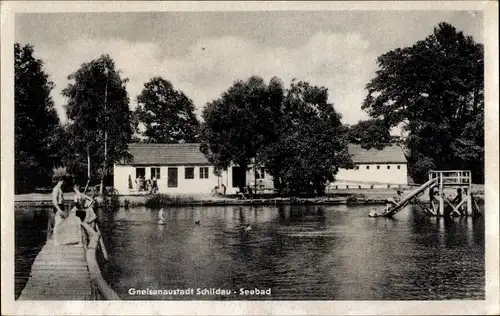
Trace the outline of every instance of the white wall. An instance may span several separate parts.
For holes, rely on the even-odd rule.
[[[233,187],[232,178],[232,167],[228,167],[227,171],[222,171],[220,176],[214,175],[214,166],[139,166],[115,165],[114,170],[114,185],[116,190],[122,195],[133,194],[137,194],[137,185],[135,181],[136,177],[136,168],[145,168],[145,179],[151,179],[151,168],[160,168],[160,178],[158,184],[159,193],[174,194],[211,194],[214,187],[224,184],[226,187],[226,194],[235,194],[239,191],[239,187]],[[177,181],[177,187],[168,187],[168,167],[177,169],[178,176]],[[255,182],[254,179],[254,171],[251,167],[247,172],[246,181],[248,185],[253,186]],[[266,188],[272,188],[272,177],[265,171],[265,176],[262,180],[263,184]],[[194,179],[185,179],[185,169],[188,167],[194,167]],[[209,167],[208,178],[200,178],[199,167]],[[132,190],[129,189],[128,182],[129,174],[132,180]],[[259,183],[260,179],[256,181]]]
[[[351,188],[357,188],[361,185],[362,188],[370,188],[372,184],[376,188],[387,188],[387,186],[396,187],[400,185],[408,185],[407,172],[407,164],[400,163],[398,164],[356,164],[360,169],[340,169],[336,176],[336,181],[330,185],[334,187],[337,185],[340,188],[346,188],[347,184]],[[370,183],[361,183],[363,182],[372,182]]]
[[[133,187],[135,188],[136,184],[135,183],[135,168],[131,167],[132,166],[115,165],[114,168],[114,187],[118,192],[120,195],[124,195],[129,194],[128,179],[129,175],[130,175],[132,182]]]
[[[221,184],[224,184],[226,187],[226,194],[235,194],[239,191],[239,187],[233,187],[232,177],[233,169],[231,165],[227,170],[222,172],[221,177]],[[256,180],[258,185],[262,179],[262,184],[267,188],[273,188],[273,178],[268,172],[264,172],[264,178]],[[249,167],[246,174],[246,182],[247,186],[251,186],[253,188],[255,184],[255,172],[253,167]]]
[[[350,188],[370,188],[372,184],[374,188],[387,188],[387,186],[396,187],[400,185],[407,185],[407,165],[402,163],[400,164],[359,164],[359,169],[340,169],[336,176],[336,182],[332,183],[329,188],[335,188],[344,189],[347,185]],[[226,187],[226,194],[236,194],[239,188],[233,187],[232,178],[232,167],[229,167],[227,171],[222,171],[220,178],[215,175],[213,166],[194,166],[194,179],[185,179],[185,168],[190,166],[170,166],[177,168],[178,176],[178,183],[177,187],[168,187],[168,166],[152,166],[160,169],[160,173],[161,177],[158,181],[159,192],[169,194],[211,194],[214,187],[224,184]],[[114,185],[119,194],[124,195],[137,193],[135,180],[136,176],[136,167],[132,166],[115,165],[114,172]],[[253,186],[255,182],[253,167],[247,171],[246,181],[248,186]],[[263,181],[263,185],[267,188],[273,188],[273,177],[266,172]],[[199,167],[209,167],[208,179],[200,179]],[[151,179],[151,165],[145,168],[146,179]],[[129,191],[128,182],[129,174],[131,176],[133,189]],[[365,168],[369,165],[369,169]],[[380,166],[379,170],[376,166]],[[386,168],[390,165],[390,169]]]
[[[161,168],[161,178],[158,183],[159,192],[169,194],[210,194],[215,186],[217,186],[219,181],[218,177],[213,173],[214,169],[212,166],[166,166]],[[177,168],[178,178],[177,187],[168,187],[168,168]],[[188,167],[194,168],[194,179],[185,179],[185,172]],[[200,178],[200,168],[208,168],[208,178]]]
[[[246,176],[247,184],[247,185],[253,188],[255,188],[254,187],[256,183],[258,187],[261,183],[264,188],[272,189],[274,187],[273,182],[273,177],[266,171],[264,171],[264,177],[259,177],[257,180],[255,177],[255,171],[253,167],[251,167],[247,173],[247,178]],[[261,168],[259,167],[258,166],[259,173]]]
[[[137,194],[137,184],[135,183],[136,175],[136,168],[145,168],[145,179],[151,179],[151,168],[160,168],[160,177],[157,181],[159,193],[174,194],[178,195],[187,194],[211,194],[214,187],[219,185],[226,176],[218,177],[214,174],[214,167],[210,166],[131,166],[115,165],[114,170],[114,185],[116,190],[122,195],[133,194]],[[177,168],[177,187],[168,187],[168,168]],[[185,169],[188,167],[194,167],[194,179],[185,179]],[[208,178],[200,178],[200,167],[208,167]],[[128,186],[128,179],[129,175],[131,176],[133,189],[131,191]],[[229,181],[231,182],[231,177],[229,177]]]

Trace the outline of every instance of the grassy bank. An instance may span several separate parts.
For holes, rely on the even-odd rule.
[[[136,195],[118,196],[113,202],[114,206],[129,207],[144,206],[155,209],[168,206],[220,206],[231,205],[235,206],[240,205],[280,205],[311,204],[338,205],[342,204],[353,205],[380,205],[385,204],[387,199],[394,197],[396,193],[394,189],[340,189],[331,192],[327,195],[322,197],[284,197],[268,195],[257,195],[243,199],[235,195],[220,196],[202,195],[195,195],[189,196],[160,194],[152,195]],[[15,207],[43,207],[52,205],[50,193],[49,195],[33,194],[29,195],[16,196],[15,203]],[[484,204],[484,187],[473,187],[472,192],[479,203]],[[402,188],[404,189],[403,196],[407,195],[416,189],[416,186]],[[428,196],[424,194],[419,197],[420,202],[428,203]],[[71,200],[71,195],[65,195],[65,201]]]
[[[260,198],[237,199],[233,198],[211,199],[198,199],[193,197],[175,196],[170,196],[162,194],[143,198],[142,200],[136,199],[123,198],[123,199],[120,205],[124,207],[129,207],[144,206],[155,209],[170,206],[233,206],[256,205],[294,205],[307,204],[311,205],[316,204],[332,205],[347,204],[382,204],[386,202],[383,200],[338,197],[334,198],[330,197],[320,198],[303,198],[289,197],[285,198],[281,197],[267,198],[260,197]]]

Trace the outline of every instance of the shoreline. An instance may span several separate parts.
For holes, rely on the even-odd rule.
[[[276,205],[385,205],[388,199],[395,195],[393,190],[367,190],[354,191],[340,190],[328,196],[318,197],[267,197],[261,196],[257,198],[240,199],[236,198],[206,195],[192,196],[172,196],[172,201],[164,201],[165,206],[219,206]],[[50,194],[27,194],[23,195],[16,195],[14,204],[15,208],[24,207],[50,207],[52,203]],[[118,199],[116,206],[123,207],[133,207],[146,206],[147,200],[154,196],[150,195],[120,195]],[[479,193],[475,193],[475,197],[480,204],[484,203],[484,194]],[[72,194],[64,193],[64,200],[67,202],[72,201]],[[426,195],[422,195],[418,199],[424,203],[428,203],[429,201]]]
[[[355,201],[350,201],[346,198],[317,199],[295,198],[278,198],[276,199],[228,199],[206,200],[194,200],[186,201],[166,202],[165,205],[170,206],[232,206],[265,205],[385,205],[386,201],[381,199],[358,199]],[[15,201],[15,207],[51,207],[53,202],[44,200],[36,200],[32,201]],[[131,202],[128,198],[119,197],[119,207],[133,207],[146,206],[146,198],[139,200],[135,199]]]

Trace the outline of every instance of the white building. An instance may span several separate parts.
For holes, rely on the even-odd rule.
[[[237,167],[231,167],[226,171],[221,172],[220,176],[214,175],[214,168],[200,150],[200,144],[149,144],[135,143],[129,145],[129,152],[133,158],[129,163],[115,164],[114,169],[114,186],[120,195],[135,194],[139,192],[137,178],[142,177],[146,179],[158,178],[158,192],[176,195],[185,194],[210,194],[215,187],[226,186],[226,194],[235,194],[238,190],[239,181],[252,184],[261,182],[268,187],[272,184],[272,177],[259,167],[256,172],[252,170],[247,172],[245,179],[238,179]]]
[[[114,188],[122,195],[134,194],[138,193],[138,178],[151,179],[156,177],[158,185],[158,192],[176,195],[181,194],[210,194],[215,187],[226,187],[226,194],[235,194],[238,190],[238,183],[242,182],[248,186],[254,186],[268,188],[273,186],[272,177],[262,168],[251,168],[242,179],[238,175],[237,166],[230,167],[218,176],[214,174],[214,168],[199,149],[200,144],[134,144],[129,144],[129,152],[133,158],[129,163],[115,164],[114,169]],[[407,184],[407,162],[401,148],[395,146],[387,147],[383,150],[367,150],[355,145],[349,145],[349,152],[353,155],[354,169],[340,169],[336,177],[337,181],[329,186],[329,189],[362,188],[396,186]]]
[[[354,169],[340,169],[336,176],[336,181],[330,185],[330,188],[336,188],[340,189],[349,188],[379,188],[396,187],[408,184],[408,180],[407,161],[405,156],[401,147],[395,145],[379,150],[373,148],[368,150],[362,148],[358,145],[349,144],[348,150],[352,157],[353,162],[355,166]]]

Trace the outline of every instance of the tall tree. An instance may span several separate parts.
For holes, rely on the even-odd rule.
[[[54,86],[43,68],[43,61],[34,57],[34,48],[30,45],[21,46],[17,42],[14,46],[15,90],[15,192],[19,193],[32,191],[37,186],[50,185],[53,165],[57,163],[58,157],[57,148],[51,147],[51,138],[56,137],[61,127],[50,94]]]
[[[356,144],[360,144],[362,148],[368,149],[375,148],[380,150],[393,142],[393,138],[390,134],[389,128],[387,127],[382,119],[371,119],[360,121],[354,125],[349,127],[348,135],[350,143]]]
[[[215,166],[217,170],[225,169],[233,163],[239,167],[240,179],[243,179],[250,164],[255,162],[258,152],[277,137],[275,118],[279,111],[282,95],[282,86],[278,78],[273,78],[267,86],[261,77],[253,76],[246,81],[237,81],[218,99],[206,105],[203,111],[204,122],[201,128],[201,149]],[[240,191],[243,187],[244,183],[240,183]]]
[[[484,133],[484,95],[484,58],[483,45],[474,41],[472,37],[466,36],[447,23],[440,23],[434,30],[433,34],[409,47],[399,48],[382,55],[378,59],[379,70],[367,86],[368,93],[362,108],[368,111],[371,117],[383,119],[386,125],[390,127],[401,125],[408,135],[404,143],[409,150],[409,167],[412,177],[417,181],[424,181],[427,171],[432,168],[441,169],[472,169],[475,181],[484,181],[484,142],[481,137]]]
[[[199,122],[194,112],[195,108],[193,102],[181,91],[175,90],[170,82],[160,77],[154,77],[148,82],[144,84],[144,88],[137,98],[138,106],[135,112],[137,116],[138,122],[143,124],[145,128],[143,135],[146,141],[156,143],[177,143],[181,142],[192,143],[197,141],[197,136],[199,129]]]
[[[61,93],[69,99],[65,109],[70,123],[68,130],[76,159],[90,161],[91,177],[102,179],[111,174],[113,163],[121,160],[130,158],[127,151],[133,130],[129,105],[129,99],[126,89],[127,79],[122,78],[119,70],[115,70],[115,63],[109,55],[103,55],[98,58],[82,65],[78,70],[68,77],[74,81]]]
[[[334,181],[335,175],[340,167],[349,167],[352,163],[347,150],[347,128],[341,124],[341,117],[335,110],[332,104],[328,103],[328,90],[323,87],[312,86],[305,82],[293,82],[287,91],[281,109],[281,116],[277,122],[279,127],[278,136],[273,143],[266,147],[261,153],[261,159],[275,180],[275,186],[282,191],[295,194],[303,192],[320,194],[324,193],[325,187],[330,181]]]

